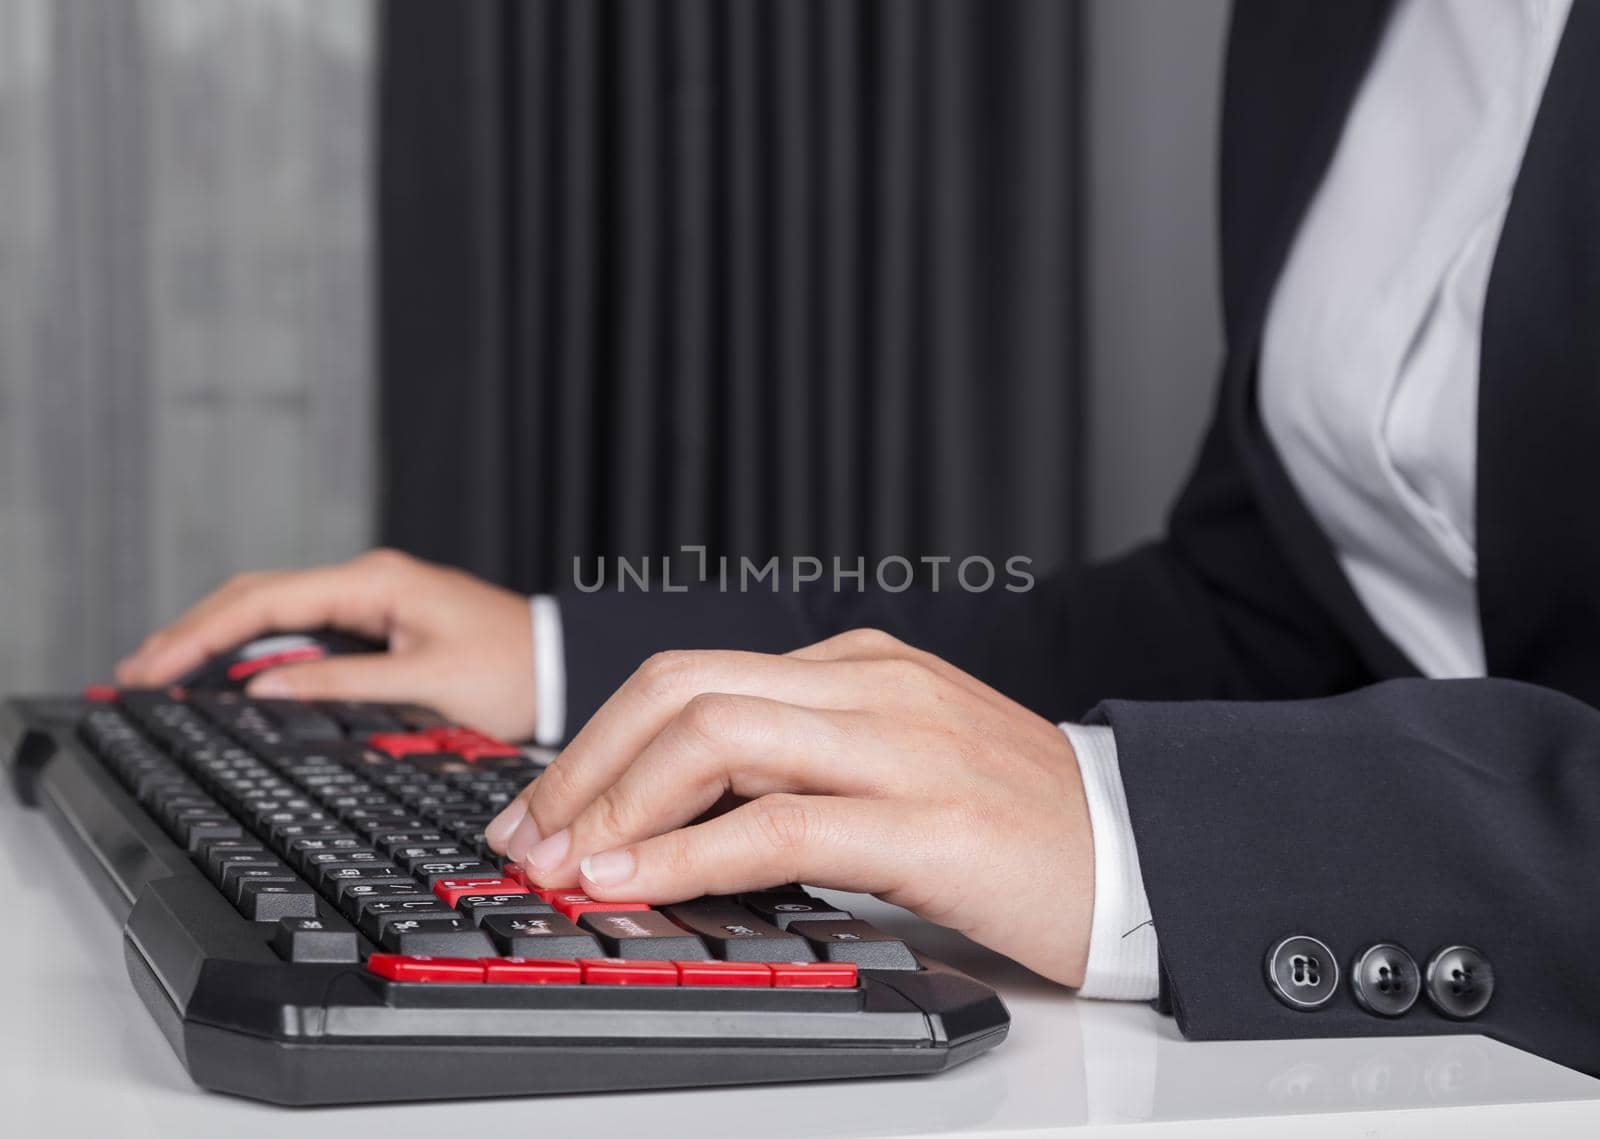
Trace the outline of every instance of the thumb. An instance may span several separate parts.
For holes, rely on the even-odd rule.
[[[349,655],[275,668],[261,674],[247,685],[246,692],[250,696],[268,698],[366,700],[386,702],[403,702],[416,700],[426,688],[427,671],[415,657],[386,652]]]

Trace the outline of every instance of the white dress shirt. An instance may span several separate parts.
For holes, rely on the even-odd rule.
[[[1295,240],[1268,310],[1259,369],[1259,396],[1264,424],[1296,488],[1333,543],[1339,562],[1373,619],[1428,677],[1483,676],[1484,650],[1477,611],[1474,513],[1479,343],[1489,273],[1510,195],[1572,0],[1401,0],[1348,117],[1336,153]],[[1080,994],[1111,999],[1148,999],[1157,995],[1157,940],[1143,884],[1112,731],[1105,727],[1062,724],[1078,756],[1093,833],[1096,890],[1086,979]],[[565,714],[559,610],[549,598],[534,599],[538,743],[559,743]]]

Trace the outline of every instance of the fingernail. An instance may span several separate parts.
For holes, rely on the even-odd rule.
[[[266,672],[247,686],[247,692],[250,696],[272,698],[287,698],[293,696],[293,687],[286,678]]]
[[[582,876],[597,885],[609,887],[623,884],[633,877],[636,869],[636,858],[632,851],[626,848],[598,853],[584,858],[580,863],[580,872]]]
[[[567,856],[570,846],[570,835],[567,829],[562,829],[528,849],[517,861],[524,862],[535,877],[546,875],[556,869]]]
[[[505,852],[510,838],[515,831],[518,820],[527,816],[523,802],[515,801],[506,806],[485,828],[485,840],[496,850]]]
[[[517,823],[512,831],[505,848],[506,855],[512,862],[521,862],[530,850],[539,844],[541,836],[537,826],[532,817],[524,812],[521,820]]]

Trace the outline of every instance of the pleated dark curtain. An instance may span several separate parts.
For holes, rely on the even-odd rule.
[[[1045,567],[1076,555],[1079,379],[1077,335],[1078,13],[1067,0],[393,0],[381,7],[379,324],[382,389],[383,538],[530,590],[570,584],[574,557],[662,555],[688,543],[745,556],[1029,555]]]

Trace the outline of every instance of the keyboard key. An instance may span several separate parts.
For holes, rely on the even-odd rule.
[[[505,955],[538,959],[571,959],[602,956],[601,946],[593,935],[581,929],[566,917],[554,913],[543,915],[490,915],[482,919],[479,928],[490,937],[498,950]]]
[[[392,865],[388,858],[369,848],[358,846],[340,850],[322,850],[303,853],[299,860],[302,867],[310,874],[328,866]]]
[[[748,987],[771,988],[773,983],[772,968],[765,963],[756,962],[708,961],[676,961],[680,986],[727,987]]]
[[[745,962],[764,962],[810,960],[814,956],[805,940],[792,932],[783,931],[753,916],[741,907],[725,900],[708,898],[663,906],[660,912],[699,937],[718,959]]]
[[[349,828],[368,838],[378,833],[427,824],[417,817],[407,808],[398,805],[390,807],[354,808],[341,812],[339,818]]]
[[[366,863],[348,864],[334,863],[308,869],[307,875],[320,890],[337,894],[339,884],[348,881],[360,881],[368,883],[387,880],[402,881],[412,886],[414,882],[395,867],[386,863]]]
[[[297,882],[287,882],[265,879],[252,879],[242,883],[238,907],[249,920],[276,922],[285,917],[315,918],[317,912],[317,896],[311,889]]]
[[[340,910],[348,916],[354,918],[360,914],[368,903],[380,900],[402,900],[419,898],[434,902],[438,901],[432,895],[424,892],[414,882],[399,880],[374,883],[361,882],[344,884],[335,898]]]
[[[344,886],[339,892],[338,896],[341,903],[359,909],[367,902],[387,898],[421,897],[437,902],[437,899],[413,880],[401,878],[359,883]]]
[[[389,876],[350,878],[331,878],[326,881],[326,891],[342,907],[347,896],[352,896],[352,890],[364,896],[372,887],[391,886],[398,888],[393,892],[409,894],[419,892],[416,883],[408,878],[396,875]]]
[[[581,891],[573,890],[562,890],[547,894],[543,891],[535,891],[560,913],[575,921],[585,913],[600,912],[635,912],[649,910],[649,906],[643,903],[609,902],[593,899]]]
[[[853,961],[773,961],[773,989],[854,989],[860,980]]]
[[[266,848],[256,840],[248,838],[228,838],[213,840],[200,844],[192,856],[205,870],[214,883],[220,878],[222,859],[230,856],[262,858],[270,858]]]
[[[711,955],[700,940],[660,913],[647,910],[632,912],[599,911],[583,913],[578,922],[580,928],[587,929],[599,938],[607,956],[624,959],[647,959],[680,961],[709,960]]]
[[[742,895],[739,900],[742,905],[781,930],[786,930],[793,921],[852,920],[853,914],[835,908],[798,890],[757,892]]]
[[[518,957],[486,959],[484,980],[489,983],[542,984],[579,984],[582,978],[581,968],[576,961],[536,960]]]
[[[505,877],[490,878],[446,878],[435,881],[432,886],[433,892],[448,905],[454,907],[461,899],[469,896],[487,894],[527,894],[527,889]]]
[[[410,872],[430,890],[436,882],[446,879],[487,879],[502,880],[498,867],[486,861],[474,859],[454,859],[450,860],[434,860],[418,863]]]
[[[847,962],[786,962],[771,964],[773,988],[855,988],[858,983],[857,965]]]
[[[354,963],[359,961],[358,937],[354,931],[329,928],[326,922],[317,918],[282,918],[273,939],[273,947],[283,960],[300,963]]]
[[[208,817],[204,818],[192,818],[181,823],[176,830],[176,836],[187,851],[194,852],[204,840],[215,838],[243,838],[245,831],[241,824],[226,817]],[[219,808],[216,814],[223,815]]]
[[[392,858],[396,857],[396,848],[406,846],[423,847],[433,845],[454,843],[453,837],[437,829],[398,829],[379,832],[373,835],[372,842],[373,847]]]
[[[242,853],[223,856],[217,860],[214,880],[223,893],[231,897],[236,893],[236,882],[239,875],[247,871],[267,871],[282,876],[294,877],[292,873],[282,861],[268,854],[251,854]]]
[[[458,917],[421,919],[405,918],[389,922],[383,930],[380,944],[384,950],[392,953],[449,956],[485,957],[495,955],[495,948],[487,935],[474,927],[469,919]]]
[[[243,890],[246,882],[265,883],[277,885],[303,885],[287,868],[282,866],[275,868],[260,868],[242,869],[235,867],[225,886],[220,888],[222,893],[237,907],[242,906]]]
[[[405,727],[398,718],[381,706],[355,701],[323,701],[318,704],[322,710],[339,721],[349,735],[363,737],[376,732],[400,732]]]
[[[295,840],[313,838],[337,838],[350,836],[350,829],[333,823],[296,823],[294,824],[282,824],[272,829],[271,841],[277,849],[287,849]]]
[[[258,700],[257,704],[274,720],[287,737],[303,742],[314,743],[338,741],[343,739],[343,730],[336,720],[317,709],[314,705],[291,700]]]
[[[457,915],[431,895],[414,895],[407,897],[376,899],[366,899],[352,917],[360,930],[369,940],[381,944],[383,931],[391,921],[447,918]]]
[[[367,741],[368,746],[397,759],[408,756],[422,754],[434,754],[443,750],[436,741],[424,734],[386,733],[369,734]]]
[[[455,726],[443,726],[424,730],[423,734],[434,742],[437,750],[452,753],[470,761],[486,758],[521,757],[520,749],[474,729]]]
[[[458,913],[471,919],[480,926],[485,918],[493,915],[508,916],[523,916],[555,913],[553,907],[529,893],[511,894],[470,895],[463,897],[456,903],[455,908]]]
[[[231,819],[229,815],[213,800],[208,796],[196,793],[165,796],[157,806],[154,813],[158,814],[168,832],[177,831],[184,820],[194,818]]]
[[[458,957],[389,953],[375,953],[368,958],[367,966],[370,972],[392,981],[414,983],[476,983],[484,980],[485,964],[482,960]]]
[[[579,960],[583,984],[604,985],[676,986],[678,982],[678,969],[672,962],[649,960],[625,960],[609,958]]]
[[[410,873],[415,873],[417,867],[424,862],[452,860],[477,860],[477,853],[459,843],[437,843],[428,845],[401,845],[393,847],[389,853],[394,862]]]
[[[326,854],[337,854],[371,849],[359,838],[347,831],[331,836],[296,838],[284,846],[287,857],[305,867],[313,855]]]
[[[790,924],[789,931],[805,938],[820,959],[833,962],[851,962],[862,968],[893,970],[916,970],[919,966],[914,954],[903,941],[883,932],[861,920],[799,921]]]
[[[396,704],[386,706],[387,713],[397,719],[405,728],[415,732],[421,732],[429,728],[449,726],[449,721],[434,709],[414,704]]]

